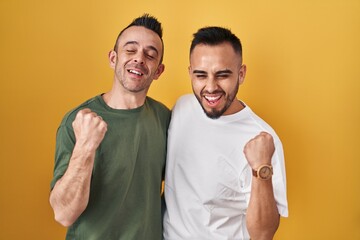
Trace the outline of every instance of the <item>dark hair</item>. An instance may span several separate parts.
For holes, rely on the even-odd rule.
[[[163,32],[161,24],[155,17],[146,13],[141,16],[135,19],[126,27],[120,32],[116,40],[114,47],[114,51],[117,51],[118,45],[118,41],[123,32],[127,29],[133,26],[141,26],[146,28],[156,33],[159,37],[162,43],[162,53],[160,61],[160,63],[162,62],[164,53],[164,45],[162,37]]]
[[[227,42],[231,44],[235,52],[239,54],[241,58],[242,56],[242,46],[240,41],[239,38],[228,29],[221,27],[212,26],[208,27],[205,27],[200,29],[195,33],[193,35],[193,39],[191,43],[190,51],[190,55],[191,54],[194,48],[199,44],[203,44],[212,46],[221,44],[222,43]]]

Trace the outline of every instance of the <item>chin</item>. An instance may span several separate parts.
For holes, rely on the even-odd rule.
[[[224,111],[222,110],[218,111],[220,110],[215,110],[213,109],[209,111],[210,110],[205,110],[204,106],[203,108],[204,112],[206,115],[208,117],[212,119],[217,119],[221,117]]]

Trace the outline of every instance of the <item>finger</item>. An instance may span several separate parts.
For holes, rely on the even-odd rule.
[[[92,110],[88,108],[83,108],[85,109],[81,109],[79,112],[83,114],[90,113],[91,111]]]
[[[79,117],[79,118],[83,120],[88,121],[90,120],[91,121],[98,118],[97,117],[98,115],[94,112],[90,111],[88,112],[82,112]]]
[[[270,133],[266,132],[262,131],[264,132],[262,132],[258,135],[262,135],[263,136],[272,138],[272,135]]]
[[[79,110],[78,113],[77,113],[75,118],[78,119],[82,119],[87,117],[88,116],[92,116],[92,112],[89,108],[86,108]]]

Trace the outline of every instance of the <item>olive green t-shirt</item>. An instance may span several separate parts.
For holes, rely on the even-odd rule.
[[[109,108],[100,95],[87,101],[65,115],[57,132],[54,174],[51,184],[51,190],[57,181],[63,176],[67,168],[75,143],[75,139],[72,124],[78,111],[84,108],[89,108],[101,116],[108,126],[105,136],[96,153],[90,188],[90,196],[88,206],[73,225],[68,228],[66,239],[87,240],[129,240],[136,239],[158,240],[162,239],[161,201],[160,194],[166,155],[166,148],[167,130],[170,119],[170,110],[159,102],[147,97],[144,105],[136,109],[120,110]]]

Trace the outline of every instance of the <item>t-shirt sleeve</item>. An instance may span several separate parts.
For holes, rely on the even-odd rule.
[[[277,205],[279,213],[282,217],[288,217],[288,207],[286,189],[286,179],[285,164],[282,144],[280,143],[282,142],[279,141],[275,142],[275,152],[272,161],[274,175],[273,173],[273,183],[274,195]]]
[[[75,137],[72,128],[66,126],[66,125],[62,125],[57,129],[56,140],[55,161],[53,178],[50,185],[51,189],[52,190],[58,180],[63,176],[66,171],[71,157],[75,142]]]

